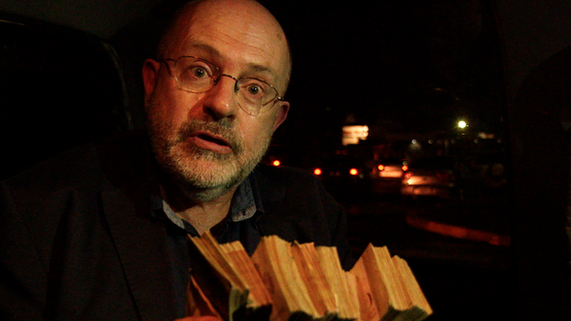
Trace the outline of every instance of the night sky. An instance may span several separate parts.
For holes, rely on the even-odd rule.
[[[296,145],[298,149],[314,149],[316,144],[323,144],[339,135],[341,125],[349,121],[392,132],[426,132],[445,131],[453,127],[458,118],[467,118],[475,129],[491,132],[500,130],[503,101],[501,58],[496,26],[489,7],[481,6],[479,1],[415,1],[369,2],[361,4],[319,1],[262,1],[282,23],[291,44],[294,64],[291,84],[286,98],[293,104],[288,120],[276,134],[275,142],[279,145]]]
[[[287,121],[277,130],[270,153],[286,154],[295,161],[337,149],[341,142],[341,126],[347,122],[370,126],[369,144],[386,144],[388,134],[415,133],[444,133],[453,129],[458,118],[465,118],[474,130],[497,133],[504,126],[501,122],[504,103],[501,57],[497,29],[491,7],[480,5],[488,1],[462,0],[356,1],[349,2],[284,0],[261,0],[282,24],[290,41],[293,57],[293,74],[286,98],[292,105]],[[140,67],[145,58],[152,57],[153,38],[157,38],[161,20],[170,15],[179,0],[165,1],[148,17],[134,22],[118,31],[108,40],[117,51],[122,61],[129,93],[129,111],[136,128],[143,123],[139,107],[143,105],[140,75]],[[84,54],[75,55],[64,47],[50,40],[46,45],[51,50],[59,50],[77,58],[79,65],[88,65]],[[60,68],[56,74],[73,82],[79,78],[75,75],[67,76],[61,70],[73,72],[75,68]],[[67,95],[65,100],[56,98],[57,102],[65,101],[76,110],[74,101]],[[65,122],[80,128],[84,128],[81,122]],[[41,137],[47,137],[41,127],[36,127]],[[57,86],[71,92],[75,86]],[[50,124],[50,129],[71,127]],[[44,117],[38,117],[38,124],[46,124]],[[15,101],[21,101],[17,93],[12,91]],[[64,63],[68,66],[71,60],[65,56]],[[81,90],[91,89],[92,85],[84,85]],[[13,86],[14,82],[8,77],[7,84]],[[111,92],[105,88],[96,92]],[[38,95],[23,95],[27,97],[42,97]],[[22,77],[28,73],[15,72]],[[56,137],[55,142],[64,141]]]

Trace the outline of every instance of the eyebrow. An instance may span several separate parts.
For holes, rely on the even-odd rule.
[[[275,83],[279,80],[277,73],[272,69],[266,66],[254,63],[247,63],[246,66],[248,71],[255,73],[268,73],[271,77],[271,81],[273,85],[277,85]],[[215,56],[218,58],[222,58],[224,56],[217,49],[207,44],[201,43],[195,43],[190,45],[188,49],[192,50],[196,50],[204,52],[207,54]]]
[[[271,68],[261,65],[253,63],[248,63],[247,65],[247,69],[252,71],[255,72],[259,73],[261,72],[270,74],[274,81],[277,80],[277,76],[275,72]]]

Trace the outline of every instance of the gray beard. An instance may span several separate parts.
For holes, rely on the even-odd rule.
[[[160,135],[170,125],[166,124],[149,123],[149,128],[154,151],[158,162],[169,176],[186,192],[187,196],[196,201],[204,202],[216,199],[241,183],[256,167],[269,147],[271,135],[265,139],[259,149],[252,151],[250,158],[241,157],[246,152],[241,140],[234,135],[231,129],[231,124],[226,121],[212,122],[192,120],[186,123],[177,134],[175,140],[169,142]],[[197,130],[205,130],[223,137],[229,142],[233,152],[228,154],[221,154],[189,144],[184,144],[188,137]],[[220,170],[210,169],[205,170],[192,165],[193,161],[202,161],[216,163],[224,167]]]
[[[192,160],[198,160],[214,162],[220,162],[229,158],[214,152],[194,146],[190,146],[187,150],[186,158],[182,160],[178,158],[169,158],[168,164],[163,166],[167,172],[185,191],[189,192],[189,197],[196,201],[204,202],[218,198],[233,188],[239,185],[254,169],[262,158],[263,154],[251,159],[241,166],[236,166],[235,170],[221,179],[216,180],[206,179],[200,174],[185,166],[181,165],[182,162],[192,162]]]

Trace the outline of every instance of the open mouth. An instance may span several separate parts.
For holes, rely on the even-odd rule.
[[[204,150],[209,150],[215,153],[224,154],[235,153],[239,147],[239,142],[234,138],[233,133],[229,130],[212,125],[210,126],[198,124],[191,125],[184,128],[180,135],[180,138],[195,147]]]
[[[217,144],[223,146],[229,146],[228,142],[224,141],[226,140],[219,139],[215,137],[208,135],[204,134],[201,134],[197,135],[197,137],[203,140]]]
[[[216,137],[205,134],[198,134],[196,137],[206,141],[209,142],[222,146],[225,146],[230,147],[230,145],[227,141],[220,138],[216,138]]]

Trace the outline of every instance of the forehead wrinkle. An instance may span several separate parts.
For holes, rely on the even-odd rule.
[[[222,55],[219,50],[207,44],[197,42],[199,43],[194,42],[196,43],[191,43],[189,46],[182,50],[182,54],[187,55],[190,53],[192,55],[198,55],[192,50],[197,50],[199,54],[203,54],[205,53],[210,56],[222,57]],[[205,57],[200,57],[199,55],[199,58],[201,58],[205,59]]]

